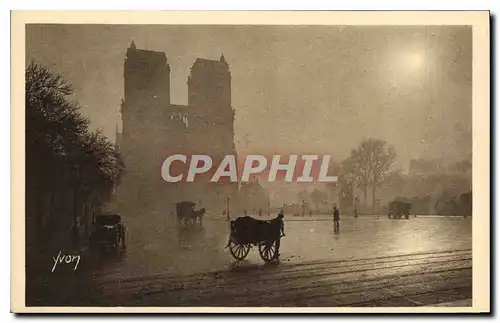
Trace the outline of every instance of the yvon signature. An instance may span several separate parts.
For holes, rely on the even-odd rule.
[[[75,272],[78,267],[81,258],[80,255],[68,255],[70,254],[65,255],[62,251],[59,251],[57,257],[53,257],[54,263],[53,267],[52,268],[52,272],[54,272],[57,266],[64,263],[66,264],[70,264],[74,263],[73,272],[74,270]]]

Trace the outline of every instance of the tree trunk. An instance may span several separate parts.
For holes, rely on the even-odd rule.
[[[35,237],[34,241],[35,241],[39,250],[41,250],[43,246],[41,237],[42,237],[43,214],[43,198],[44,190],[42,187],[42,182],[41,180],[37,183],[35,192],[36,192],[34,213],[35,221],[34,231],[33,232]]]
[[[376,208],[376,188],[374,184],[372,191],[372,206],[373,212],[375,215],[377,211]]]
[[[74,188],[73,189],[73,220],[72,218],[73,225],[75,225],[77,221],[78,215],[78,192],[76,187]]]
[[[367,185],[364,185],[364,205],[366,208],[367,202]]]
[[[56,206],[55,208],[56,191],[53,184],[50,191],[50,200],[48,218],[47,239],[49,240],[53,238],[53,235],[55,231],[55,220]]]

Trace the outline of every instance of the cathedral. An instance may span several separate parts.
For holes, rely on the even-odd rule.
[[[234,124],[235,112],[231,105],[231,75],[228,64],[223,55],[217,60],[198,58],[192,66],[187,80],[188,92],[188,106],[173,104],[170,99],[170,68],[165,53],[138,49],[133,41],[127,51],[124,66],[124,96],[121,107],[122,133],[117,135],[117,144],[122,154],[126,169],[117,191],[118,202],[123,206],[132,207],[159,207],[173,210],[175,203],[184,200],[195,202],[199,208],[204,207],[210,212],[221,213],[227,207],[228,199],[235,208],[238,202],[238,183],[209,183],[209,177],[197,177],[194,183],[168,183],[163,180],[161,174],[161,166],[166,157],[175,154],[203,154],[211,156],[214,164],[220,163],[225,155],[236,155],[234,140]]]

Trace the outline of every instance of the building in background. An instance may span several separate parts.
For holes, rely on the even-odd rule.
[[[170,99],[170,68],[165,53],[138,49],[133,42],[127,51],[124,67],[124,97],[121,108],[123,128],[117,139],[125,163],[126,173],[117,192],[119,204],[129,207],[157,207],[173,209],[174,203],[184,200],[194,201],[209,211],[220,212],[224,210],[228,196],[233,203],[238,202],[238,183],[209,183],[210,176],[197,176],[193,183],[166,183],[161,176],[161,167],[166,157],[175,154],[206,154],[212,157],[213,165],[218,165],[225,155],[236,155],[234,140],[234,110],[231,105],[231,75],[228,64],[223,55],[217,60],[197,59],[194,63],[187,81],[188,89],[188,106],[173,104]]]
[[[262,186],[259,182],[258,178],[255,176],[250,178],[249,182],[241,183],[240,196],[241,208],[249,214],[254,215],[259,215],[259,209],[263,215],[268,215],[269,212],[271,212],[270,207],[270,196],[269,191]]]

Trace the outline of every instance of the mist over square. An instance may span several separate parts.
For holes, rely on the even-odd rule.
[[[469,25],[364,26],[360,25],[227,25],[27,24],[26,29],[26,300],[29,306],[292,307],[402,307],[472,305],[473,131],[472,127],[473,27]]]

